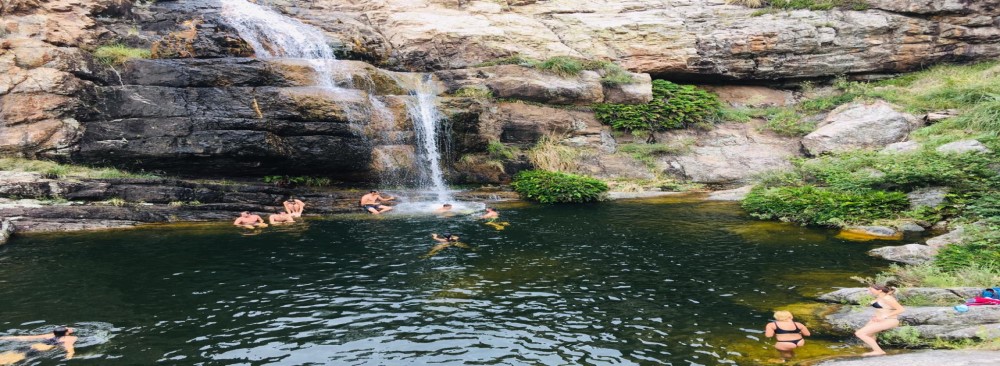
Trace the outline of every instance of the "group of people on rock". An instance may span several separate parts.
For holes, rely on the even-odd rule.
[[[283,224],[290,224],[295,222],[295,218],[301,217],[305,207],[305,203],[291,195],[287,200],[283,202],[283,206],[284,210],[279,210],[272,214],[268,218],[268,223],[265,223],[261,217],[248,211],[241,212],[239,217],[233,222],[233,225],[248,229],[264,228],[270,225]]]
[[[878,333],[899,326],[899,316],[905,309],[894,296],[895,289],[887,285],[873,284],[868,287],[867,291],[876,298],[869,304],[874,310],[874,314],[865,325],[858,329],[854,334],[872,350],[863,354],[865,356],[872,356],[885,355],[886,353],[878,344],[876,338]],[[787,311],[776,311],[773,316],[775,320],[768,323],[765,327],[765,336],[769,338],[774,337],[776,342],[774,346],[780,353],[783,361],[790,359],[794,356],[794,350],[805,345],[804,337],[812,335],[807,327],[801,323],[794,321],[791,313]]]

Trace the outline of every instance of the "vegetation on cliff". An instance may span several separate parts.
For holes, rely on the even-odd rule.
[[[110,45],[102,46],[93,51],[93,55],[96,60],[102,64],[111,66],[120,65],[132,59],[147,59],[151,57],[151,51],[147,49],[134,48],[121,44],[112,44]]]
[[[664,80],[653,80],[652,85],[653,99],[647,104],[599,104],[594,106],[594,111],[598,119],[615,129],[631,131],[648,131],[650,140],[646,142],[653,142],[653,133],[670,129],[683,128],[711,123],[721,114],[722,108],[721,103],[715,95],[709,92],[690,85],[680,85]]]
[[[599,201],[609,189],[605,182],[595,179],[571,174],[539,170],[520,171],[515,177],[512,186],[517,193],[523,198],[542,203],[575,203]]]
[[[45,160],[38,160],[10,157],[0,158],[0,171],[7,171],[40,173],[43,177],[51,179],[66,178],[87,178],[102,179],[125,178],[157,178],[157,176],[149,173],[132,173],[113,168],[109,168],[91,167],[58,163]]]
[[[601,76],[601,82],[606,85],[621,85],[635,82],[631,74],[621,66],[613,62],[600,60],[587,60],[566,56],[555,56],[542,61],[519,55],[511,56],[478,64],[474,67],[481,67],[501,65],[518,65],[547,71],[565,77],[577,76],[585,70],[597,71]]]

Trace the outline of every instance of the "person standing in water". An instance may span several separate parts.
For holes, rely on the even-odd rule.
[[[856,331],[854,334],[873,350],[862,355],[865,356],[873,356],[884,355],[887,353],[877,344],[876,335],[880,332],[899,326],[899,322],[898,315],[906,310],[897,300],[894,296],[895,288],[887,285],[882,285],[874,284],[869,286],[868,292],[877,298],[870,304],[874,309],[874,316],[861,328]]]
[[[369,193],[362,196],[359,203],[363,210],[372,214],[380,214],[392,210],[393,207],[381,205],[381,202],[393,201],[396,197],[382,197],[377,190],[371,190]]]
[[[268,220],[271,225],[288,223],[290,224],[295,222],[292,214],[287,212],[278,211],[274,214],[270,215]]]
[[[263,228],[268,226],[259,215],[252,214],[248,211],[243,211],[240,216],[233,223],[233,225],[249,229],[259,228]]]
[[[804,345],[804,337],[811,335],[806,326],[801,323],[794,321],[791,313],[787,311],[775,311],[773,315],[775,320],[767,324],[765,328],[765,336],[769,338],[774,337],[776,341],[774,346],[779,352],[783,360],[786,361],[794,356],[795,349]]]
[[[496,209],[491,207],[486,207],[486,213],[480,216],[480,219],[486,220],[485,225],[489,226],[497,230],[503,230],[511,224],[508,222],[503,222],[499,221],[499,214]]]
[[[485,207],[486,213],[480,216],[480,219],[493,220],[498,219],[499,217],[499,213],[492,207]]]
[[[287,200],[283,202],[283,206],[285,209],[286,213],[290,214],[293,217],[301,217],[305,206],[304,202],[298,199],[293,196],[289,196]]]
[[[0,341],[17,341],[38,342],[25,347],[20,351],[12,351],[0,353],[0,365],[11,365],[24,359],[38,355],[42,352],[48,351],[61,346],[66,352],[66,360],[74,358],[75,350],[74,345],[78,337],[69,335],[74,332],[74,329],[62,326],[57,326],[51,334],[46,334],[27,336],[10,336],[0,337]]]

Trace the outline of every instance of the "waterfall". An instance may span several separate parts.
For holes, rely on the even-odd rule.
[[[245,0],[221,0],[222,15],[226,22],[236,30],[244,40],[250,44],[258,57],[266,59],[283,58],[305,59],[315,71],[317,86],[334,89],[333,77],[330,68],[329,61],[336,60],[333,50],[327,43],[325,37],[321,31],[292,18],[280,14],[264,6],[258,5]]]
[[[450,202],[451,198],[447,187],[444,182],[443,173],[441,167],[441,154],[438,145],[439,135],[444,129],[439,126],[440,116],[436,106],[436,93],[429,74],[420,78],[411,94],[415,97],[408,105],[408,111],[413,121],[417,144],[417,165],[427,169],[421,169],[420,180],[421,188],[429,189],[435,195],[438,202]]]
[[[332,70],[337,64],[336,58],[322,31],[316,28],[278,13],[267,7],[244,0],[220,0],[222,7],[222,16],[253,48],[257,56],[263,59],[301,59],[307,61],[316,74],[315,85],[333,93],[356,93],[351,75],[346,75],[335,81],[338,76]],[[438,145],[439,134],[443,129],[438,126],[440,119],[436,106],[436,93],[429,75],[415,75],[414,86],[410,92],[411,98],[407,102],[407,109],[413,123],[417,150],[414,162],[417,173],[416,185],[421,189],[430,191],[436,198],[437,202],[450,202],[452,198],[444,182]],[[381,129],[395,127],[394,116],[374,93],[374,82],[369,81],[360,85],[367,96],[368,106],[363,111],[349,111],[348,115],[365,122],[368,126],[360,126],[352,119],[351,124],[361,136],[371,135],[391,144],[399,144],[398,137],[379,137],[388,134]],[[376,159],[391,170],[396,168],[390,158]],[[375,144],[369,139],[373,149]],[[336,85],[346,86],[349,90]]]

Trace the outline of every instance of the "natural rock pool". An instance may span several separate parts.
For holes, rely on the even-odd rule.
[[[223,223],[156,226],[135,230],[22,236],[0,251],[0,334],[21,334],[62,324],[80,327],[81,342],[74,365],[143,365],[156,363],[194,365],[237,365],[568,364],[758,364],[777,356],[761,333],[774,308],[788,308],[815,331],[798,357],[808,359],[861,351],[855,340],[825,332],[811,312],[817,309],[814,296],[839,286],[857,286],[850,276],[870,276],[886,263],[866,256],[865,251],[882,243],[842,242],[833,231],[751,220],[736,204],[671,197],[576,206],[547,206],[518,203],[499,204],[502,219],[512,225],[499,231],[469,217],[341,215],[247,233]],[[422,258],[434,244],[429,234],[451,231],[473,249],[449,248],[430,258]],[[51,352],[30,365],[56,364],[61,354]],[[0,353],[17,345],[0,342]]]

